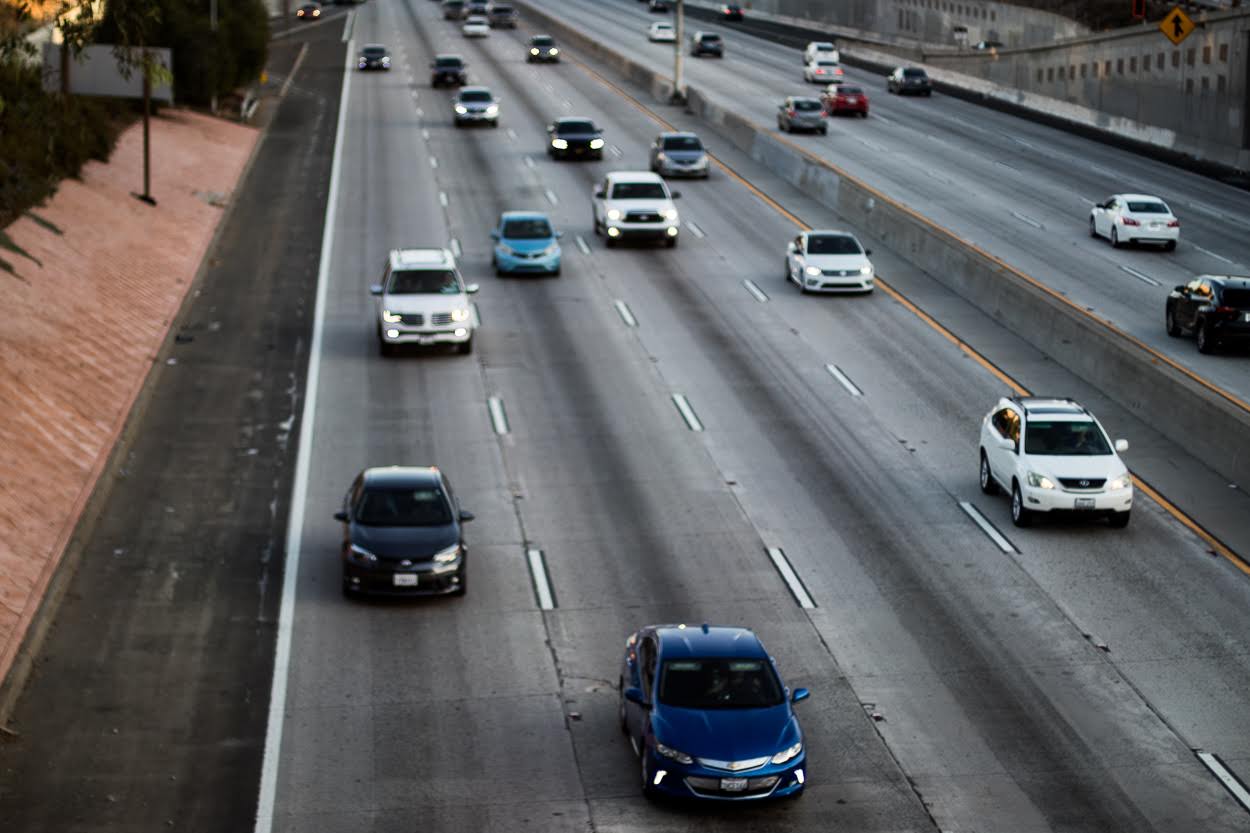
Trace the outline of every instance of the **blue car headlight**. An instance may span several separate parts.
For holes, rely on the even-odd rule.
[[[800,754],[802,750],[802,744],[801,741],[792,746],[775,754],[771,759],[771,763],[777,765],[783,764],[791,760]]]
[[[657,741],[655,745],[656,752],[660,755],[682,764],[689,765],[693,763],[693,758],[689,755]]]
[[[559,253],[560,249],[559,244],[554,242],[542,251],[542,255],[547,256],[553,255]]]

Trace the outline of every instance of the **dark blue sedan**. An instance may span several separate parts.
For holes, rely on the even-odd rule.
[[[801,730],[791,705],[809,697],[806,689],[798,688],[791,694],[779,678],[775,664],[753,632],[745,628],[675,625],[658,625],[642,628],[627,639],[619,683],[621,726],[641,759],[641,788],[646,797],[664,796],[724,800],[748,800],[800,795],[806,779],[806,759]]]

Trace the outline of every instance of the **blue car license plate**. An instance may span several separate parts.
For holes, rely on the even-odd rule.
[[[720,785],[722,790],[728,792],[736,792],[745,791],[748,785],[748,778],[721,778]]]

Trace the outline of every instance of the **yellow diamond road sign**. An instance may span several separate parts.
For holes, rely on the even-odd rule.
[[[1167,38],[1177,45],[1191,33],[1195,27],[1193,20],[1179,7],[1174,7],[1172,11],[1159,23],[1160,29]]]

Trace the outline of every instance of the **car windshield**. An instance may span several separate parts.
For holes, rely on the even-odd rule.
[[[383,57],[386,53],[385,47],[375,47],[371,46],[364,48],[363,53],[365,57],[374,59]]]
[[[1221,305],[1232,307],[1244,310],[1250,310],[1250,289],[1225,288],[1221,294]]]
[[[387,292],[392,295],[415,294],[433,294],[454,295],[461,291],[454,272],[450,270],[438,269],[427,269],[421,270],[405,269],[392,272]]]
[[[531,43],[533,46],[544,47],[550,46],[554,44],[553,38],[546,36],[537,36],[531,39]]]
[[[852,96],[863,95],[862,89],[854,86],[843,86],[837,89],[838,94],[843,95]]]
[[[720,42],[720,36],[715,34],[705,34],[700,36],[701,42],[705,43]]]
[[[670,30],[673,28],[671,24],[663,23],[655,23],[652,28],[658,31],[665,31]]]
[[[1132,213],[1151,214],[1169,214],[1170,212],[1168,208],[1164,203],[1157,201],[1128,201],[1128,208]]]
[[[504,223],[502,237],[509,239],[546,239],[553,236],[551,227],[546,219],[536,218],[510,220]]]
[[[1039,421],[1030,420],[1027,425],[1025,444],[1025,452],[1031,455],[1062,456],[1107,455],[1112,453],[1103,433],[1093,421]]]
[[[807,99],[793,101],[793,108],[799,111],[816,111],[822,109],[822,104],[818,101]]]
[[[903,71],[904,77],[911,78],[925,78],[926,74],[923,69],[913,68],[908,68]]]
[[[694,660],[671,660],[664,662],[661,672],[658,699],[662,704],[682,708],[705,709],[764,708],[780,705],[784,700],[781,687],[769,663],[762,659],[740,659],[718,658]]]
[[[459,58],[436,58],[435,64],[438,68],[451,69],[459,69],[462,65],[462,60]]]
[[[513,13],[512,7],[508,6],[497,5],[492,8],[491,13],[495,15],[509,15]]]
[[[616,184],[612,189],[612,199],[666,199],[666,195],[663,184],[650,182],[634,183],[625,182]]]
[[[828,255],[846,255],[861,254],[863,250],[856,239],[847,235],[814,235],[808,237],[807,248],[807,254]]]
[[[663,142],[663,149],[667,150],[688,151],[697,151],[702,149],[701,141],[696,137],[692,136],[674,136],[672,137],[666,137]]]
[[[464,91],[460,93],[459,98],[462,102],[489,102],[493,100],[491,92],[483,90],[472,90],[470,91]]]
[[[369,526],[443,526],[451,523],[452,517],[447,501],[439,487],[421,488],[369,488],[361,495],[355,510],[355,522]]]
[[[586,121],[565,121],[557,123],[555,132],[559,135],[565,135],[588,134],[597,132],[595,127],[592,122]]]

